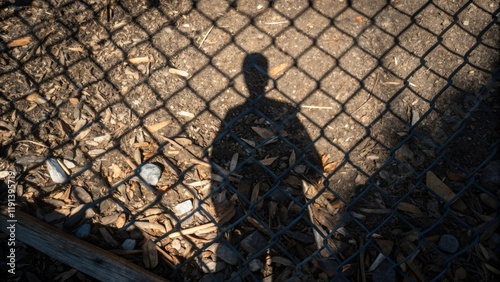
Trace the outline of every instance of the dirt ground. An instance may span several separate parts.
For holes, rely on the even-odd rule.
[[[20,1],[0,0],[0,170],[2,199],[6,199],[8,171],[17,171],[17,208],[102,248],[117,253],[147,269],[147,252],[137,252],[150,240],[158,246],[159,263],[149,267],[151,271],[171,280],[288,280],[423,281],[435,279],[450,281],[489,281],[499,278],[498,187],[498,132],[500,45],[499,2],[487,0],[465,1],[388,1],[300,0],[252,1],[179,0],[121,1],[74,0]],[[89,281],[93,278],[19,243],[17,274],[8,278],[15,281]],[[158,183],[150,186],[136,177],[144,162],[157,164],[162,172]],[[48,174],[47,157],[58,159],[70,178],[60,185]],[[459,244],[458,252],[442,249],[443,235],[452,235]],[[172,236],[174,232],[204,226],[216,226],[185,236]],[[6,235],[2,235],[0,266],[5,271]],[[74,212],[76,207],[96,202],[86,214]],[[136,242],[132,249],[123,248],[124,241]]]

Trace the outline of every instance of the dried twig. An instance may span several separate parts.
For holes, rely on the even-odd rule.
[[[37,142],[29,140],[20,140],[15,142],[16,143],[29,143],[33,144],[46,148],[47,148],[49,147],[39,142]]]
[[[184,230],[176,232],[174,232],[168,235],[169,238],[175,238],[180,236],[193,234],[196,233],[208,233],[214,231],[215,231],[219,228],[213,223],[209,223],[194,227]]]
[[[210,29],[209,29],[200,43],[198,48],[201,48],[202,45],[205,41],[210,33],[214,27],[216,25],[212,25]]]

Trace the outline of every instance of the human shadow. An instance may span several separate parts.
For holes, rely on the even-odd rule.
[[[267,97],[266,87],[271,79],[268,73],[268,61],[260,52],[246,55],[242,65],[245,82],[250,96],[245,102],[230,109],[223,120],[218,134],[214,140],[210,160],[213,170],[212,179],[216,181],[212,188],[212,199],[216,207],[227,207],[223,202],[233,202],[234,214],[230,219],[218,222],[220,243],[216,253],[218,262],[210,268],[211,276],[215,272],[218,280],[237,276],[242,278],[250,275],[258,279],[266,276],[265,255],[283,253],[295,266],[307,258],[315,249],[311,220],[302,188],[302,179],[317,186],[322,182],[320,157],[306,129],[298,119],[299,108],[292,104]],[[221,249],[236,253],[241,263],[233,263],[239,267],[227,272],[230,266]],[[305,251],[301,254],[290,250],[291,246]],[[216,208],[218,219],[225,212]]]

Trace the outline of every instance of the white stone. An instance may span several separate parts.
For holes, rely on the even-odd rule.
[[[174,211],[175,215],[179,217],[187,213],[193,209],[193,205],[191,200],[187,200],[185,201],[180,203],[173,208],[173,213]]]
[[[160,167],[156,165],[151,163],[147,163],[139,167],[139,174],[142,179],[143,180],[150,185],[154,185],[153,186],[157,184],[161,176],[162,171]]]

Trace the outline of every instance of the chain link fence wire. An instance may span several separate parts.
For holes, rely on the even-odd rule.
[[[285,1],[175,1],[5,1],[1,1],[0,118],[1,171],[15,170],[18,174],[17,206],[80,238],[110,250],[125,249],[129,259],[171,280],[362,281],[492,280],[499,275],[498,262],[498,136],[499,42],[498,3],[494,1]]]

